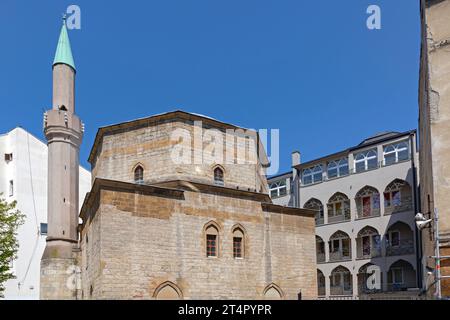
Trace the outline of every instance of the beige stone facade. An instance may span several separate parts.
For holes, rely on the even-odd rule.
[[[420,169],[421,209],[424,214],[433,216],[434,210],[437,209],[439,214],[439,233],[441,240],[441,255],[449,254],[450,242],[450,199],[449,195],[450,189],[450,100],[450,0],[421,0],[422,36],[421,65],[420,74],[419,97]],[[434,238],[432,229],[425,229],[422,233],[424,257],[434,255]],[[445,279],[442,284],[442,296],[450,296],[450,279]],[[442,260],[442,273],[450,275],[449,260]],[[434,270],[434,260],[424,258],[424,265]],[[425,275],[424,282],[430,286],[434,279]],[[434,292],[434,286],[428,289],[430,294]]]
[[[260,161],[237,165],[240,149],[247,149],[246,159],[257,159],[258,147],[252,148],[244,140],[233,149],[233,161],[222,164],[213,162],[192,164],[174,164],[170,154],[179,140],[172,140],[174,130],[181,129],[187,133],[195,131],[194,121],[201,121],[204,129],[213,128],[224,134],[226,129],[237,128],[205,117],[178,111],[100,129],[90,156],[93,175],[93,187],[81,210],[80,244],[81,290],[77,295],[85,299],[262,299],[266,298],[297,299],[300,292],[303,299],[313,299],[317,296],[314,224],[314,211],[273,205],[266,191],[267,186]],[[208,235],[211,229],[214,233],[216,245],[213,257],[208,254]],[[223,172],[223,185],[218,185],[214,179],[214,170],[218,165]],[[138,165],[144,169],[142,182],[136,184],[134,172]],[[236,232],[241,239],[240,256],[235,255]],[[209,147],[203,143],[200,148],[191,147],[197,152]]]

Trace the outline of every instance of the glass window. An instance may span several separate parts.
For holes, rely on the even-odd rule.
[[[13,180],[10,180],[9,183],[9,195],[11,198],[14,194],[14,184]]]
[[[240,237],[233,237],[233,254],[234,258],[242,258],[242,238]]]
[[[330,179],[342,176],[348,175],[348,170],[349,172],[348,165],[348,160],[345,158],[342,159],[329,162],[327,167],[328,167],[327,175],[329,179]]]
[[[273,183],[269,186],[271,198],[275,198],[279,197],[284,196],[288,193],[287,192],[286,180],[284,179]]]
[[[374,169],[378,167],[378,161],[377,156],[376,149],[372,149],[367,151],[361,152],[357,154],[356,155],[354,159],[355,171],[358,172],[362,172],[368,170]]]
[[[317,166],[313,169],[313,181],[314,183],[323,181],[322,180],[322,166],[321,165]]]
[[[401,245],[400,244],[400,233],[397,231],[391,231],[386,235],[387,237],[387,239],[389,246],[393,247]]]
[[[46,223],[40,223],[40,235],[47,235],[48,231],[48,224]]]
[[[384,165],[389,165],[402,161],[408,160],[409,158],[409,144],[407,141],[403,141],[398,143],[388,145],[384,147]]]
[[[217,244],[217,240],[216,242],[217,237],[216,235],[208,234],[207,237],[207,253],[206,251],[207,257],[215,257],[217,254],[217,250],[216,246]]]
[[[134,172],[134,179],[135,183],[139,184],[143,184],[144,180],[144,170],[141,165],[137,166]]]
[[[217,185],[223,186],[224,184],[224,175],[223,170],[219,168],[215,168],[214,171],[214,183]]]
[[[317,166],[303,170],[302,177],[302,183],[305,185],[321,182],[322,180],[322,174],[323,170],[322,165],[317,165]]]

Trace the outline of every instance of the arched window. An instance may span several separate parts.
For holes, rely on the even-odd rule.
[[[222,169],[218,167],[217,166],[214,170],[214,184],[216,185],[223,186],[224,184],[224,173]]]
[[[317,270],[317,280],[318,292],[318,296],[324,296],[326,295],[325,282],[325,277],[323,273],[318,268]]]
[[[321,237],[320,237],[316,235],[316,260],[318,263],[323,262],[325,262],[325,244]]]
[[[158,286],[155,291],[153,295],[156,300],[177,300],[182,298],[182,293],[178,286],[170,281],[166,281]]]
[[[384,147],[384,165],[390,165],[401,161],[408,160],[409,158],[409,144],[407,141],[403,141],[398,143],[388,145]]]
[[[139,165],[135,168],[134,173],[134,182],[137,184],[143,184],[144,182],[144,170],[142,166],[140,165]]]
[[[366,226],[358,232],[356,240],[357,244],[357,259],[364,259],[373,258],[381,256],[381,238],[378,232],[374,227]]]
[[[412,191],[410,185],[406,181],[398,179],[393,180],[386,188],[384,192],[384,196],[385,214],[388,214],[412,210]]]
[[[330,255],[329,257],[330,261],[340,261],[347,260],[351,259],[351,240],[347,233],[340,231],[336,231],[330,238],[329,245],[329,249]]]
[[[377,168],[378,166],[377,154],[376,149],[372,149],[356,154],[354,160],[355,169],[356,173]]]
[[[397,221],[397,222],[390,226],[387,231],[385,236],[386,248],[386,256],[406,255],[414,253],[414,234],[412,230],[409,225],[401,221]]]
[[[237,259],[244,258],[244,244],[245,239],[243,230],[241,228],[237,227],[233,229],[233,257]]]
[[[218,255],[218,250],[219,232],[218,227],[214,224],[216,223],[209,223],[205,229],[206,252],[206,256],[209,257],[217,257]]]
[[[388,272],[387,276],[388,290],[391,291],[398,291],[405,290],[408,288],[412,288],[416,287],[416,273],[412,265],[407,261],[400,259],[391,265]]]
[[[379,266],[369,262],[359,268],[357,276],[358,287],[358,291],[359,295],[380,292],[382,288],[382,273]]]
[[[342,266],[338,266],[331,272],[330,281],[330,295],[352,295],[353,291],[352,289],[353,285],[352,280],[352,275],[348,269]]]
[[[282,299],[283,295],[283,293],[280,287],[275,284],[272,283],[265,288],[263,292],[264,298],[266,300],[278,300]]]
[[[343,221],[350,220],[350,201],[346,195],[339,192],[333,195],[329,200],[327,204],[328,218],[328,223],[333,223]]]
[[[320,200],[313,198],[312,198],[305,203],[303,207],[306,209],[309,209],[314,210],[317,212],[315,217],[316,225],[322,225],[324,222],[324,211],[323,206]]]
[[[332,161],[328,163],[328,169],[327,173],[328,179],[330,179],[343,176],[348,175],[349,171],[347,158],[343,158],[343,159]]]
[[[322,165],[317,165],[314,167],[303,170],[302,175],[302,183],[305,185],[321,182],[322,180],[322,174],[323,170]]]
[[[370,186],[366,186],[359,191],[356,195],[355,200],[357,208],[357,212],[358,218],[362,218],[375,217],[380,215],[380,196],[378,190]]]
[[[270,188],[269,186],[271,198],[276,198],[281,197],[286,195],[287,193],[286,179],[284,179],[270,184]]]

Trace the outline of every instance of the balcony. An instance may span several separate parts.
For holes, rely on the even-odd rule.
[[[405,240],[400,240],[398,244],[392,245],[387,244],[386,247],[386,255],[388,256],[407,255],[414,254],[414,243],[413,239],[409,239]]]
[[[335,262],[342,261],[351,260],[351,256],[350,252],[344,252],[346,253],[340,252],[330,252],[330,254],[329,258],[330,262]]]
[[[346,286],[331,286],[330,289],[330,295],[335,296],[351,296],[353,293],[350,283]]]
[[[351,221],[349,220],[351,219],[350,212],[346,212],[346,213],[333,216],[328,216],[328,223],[335,223],[347,221]]]
[[[413,204],[412,197],[410,196],[408,197],[404,197],[400,203],[396,205],[389,206],[385,206],[385,215],[395,214],[396,213],[409,211],[413,210]]]
[[[358,219],[362,219],[375,217],[379,217],[381,214],[381,212],[379,208],[375,209],[361,209],[360,211],[358,207],[357,213],[358,211],[357,217]]]

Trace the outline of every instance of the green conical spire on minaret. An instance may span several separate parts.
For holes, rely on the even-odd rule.
[[[64,64],[71,66],[74,70],[76,70],[72,54],[70,43],[66,26],[66,19],[67,18],[63,17],[63,26],[62,26],[55,55],[53,65],[61,63]]]

